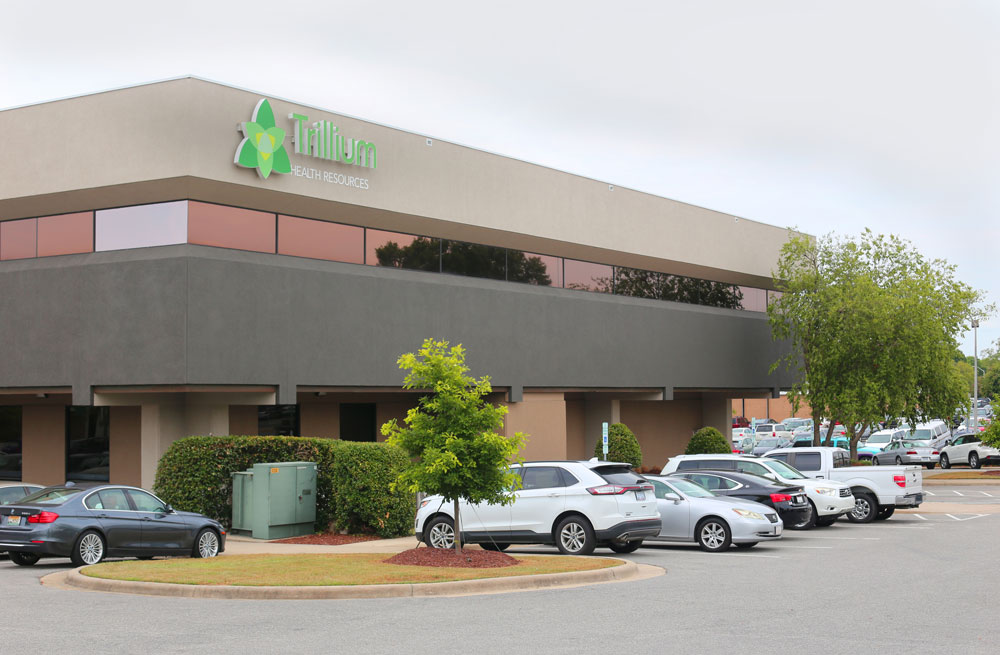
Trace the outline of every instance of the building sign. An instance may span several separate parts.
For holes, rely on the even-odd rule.
[[[291,174],[296,176],[365,190],[369,188],[369,179],[332,170],[317,169],[311,166],[291,162],[286,145],[286,131],[276,125],[274,113],[267,99],[261,99],[255,107],[251,120],[238,125],[244,137],[237,148],[233,163],[243,167],[256,169],[261,179],[267,179],[272,173]],[[377,151],[374,143],[339,134],[339,128],[328,121],[317,121],[310,124],[308,116],[291,112],[288,116],[291,123],[293,154],[336,163],[374,169],[377,167]]]

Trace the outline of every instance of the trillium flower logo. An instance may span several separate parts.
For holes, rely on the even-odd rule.
[[[237,165],[249,168],[256,168],[259,175],[266,180],[272,172],[286,174],[292,172],[288,154],[283,144],[286,132],[276,126],[273,112],[267,99],[261,99],[255,107],[251,121],[242,123],[241,128],[244,138],[238,146],[234,160]]]

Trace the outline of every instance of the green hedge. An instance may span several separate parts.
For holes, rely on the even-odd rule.
[[[727,454],[732,452],[732,448],[720,431],[713,427],[703,427],[694,433],[687,446],[684,454]]]
[[[319,438],[242,436],[203,437],[195,436],[175,441],[160,460],[154,485],[156,494],[179,510],[199,512],[218,520],[227,526],[231,525],[232,507],[232,472],[248,470],[255,463],[294,461],[311,461],[317,463],[317,529],[329,528],[354,533],[374,533],[384,537],[394,537],[411,533],[415,511],[413,495],[391,490],[390,486],[409,461],[401,449],[380,443],[361,443]]]
[[[619,423],[609,425],[608,440],[609,450],[607,460],[614,462],[624,462],[630,463],[635,467],[640,467],[642,463],[642,455],[640,446],[635,435],[625,424]],[[603,460],[603,439],[598,439],[595,447],[594,456]]]

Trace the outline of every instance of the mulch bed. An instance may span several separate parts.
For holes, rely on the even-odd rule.
[[[469,568],[500,568],[518,564],[518,560],[502,552],[481,550],[463,549],[457,556],[454,549],[440,549],[424,547],[404,551],[384,561],[390,564],[438,567]]]
[[[379,540],[380,537],[373,535],[350,535],[331,533],[325,533],[275,540],[278,543],[324,545],[342,545],[366,541]]]

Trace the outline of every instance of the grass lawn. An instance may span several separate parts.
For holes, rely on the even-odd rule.
[[[384,563],[392,554],[360,554],[244,555],[199,559],[180,558],[149,561],[125,561],[104,563],[84,568],[82,573],[91,577],[122,580],[202,585],[263,586],[326,586],[438,582],[567,572],[599,569],[622,565],[619,560],[594,557],[532,556],[518,556],[518,565],[499,568],[454,568],[392,565]]]

